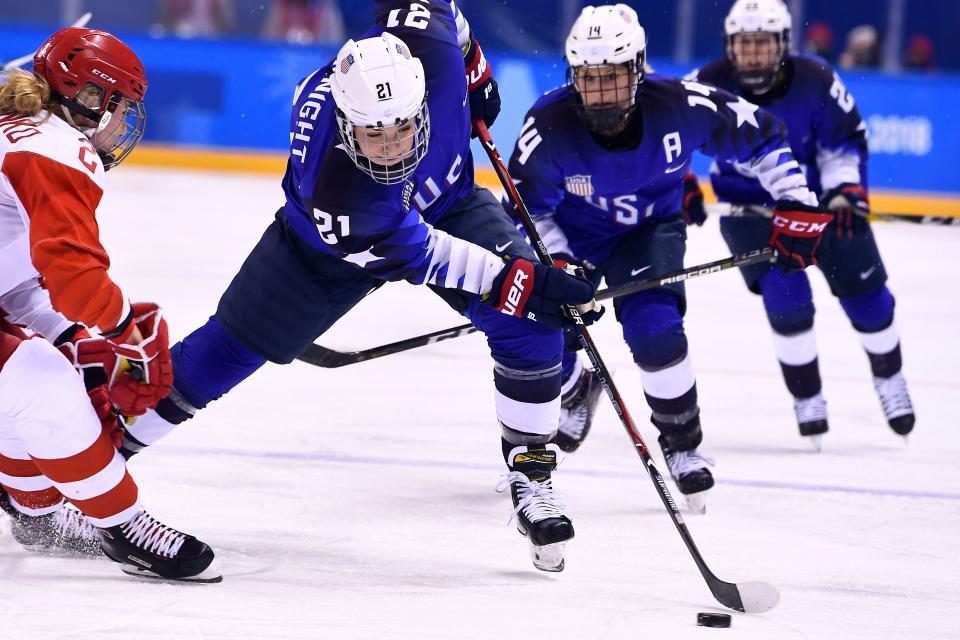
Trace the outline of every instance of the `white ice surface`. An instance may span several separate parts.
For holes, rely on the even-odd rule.
[[[688,334],[700,389],[706,451],[719,460],[707,515],[686,520],[713,572],[729,581],[766,580],[781,589],[780,607],[760,616],[734,615],[731,630],[697,628],[696,612],[719,610],[690,559],[607,400],[602,398],[591,437],[577,454],[566,458],[554,478],[577,527],[562,574],[533,570],[525,543],[508,522],[509,499],[492,491],[503,469],[494,410],[491,366],[482,337],[476,335],[337,370],[270,365],[129,465],[152,513],[212,544],[222,564],[225,580],[219,585],[178,585],[138,582],[107,561],[52,558],[27,554],[10,538],[7,521],[0,521],[0,640],[47,638],[677,638],[943,639],[960,637],[954,612],[960,609],[960,435],[958,431],[960,276],[956,267],[960,230],[888,224],[874,226],[891,276],[903,338],[905,369],[920,422],[907,445],[885,425],[857,339],[819,273],[814,273],[820,358],[832,425],[820,455],[799,439],[758,298],[747,293],[738,274],[729,271],[689,282]],[[220,294],[281,203],[279,179],[123,168],[111,173],[100,220],[115,276],[133,299],[157,300],[164,306],[174,340],[199,326],[214,310]],[[358,349],[457,324],[462,320],[426,290],[395,283],[365,301],[321,339],[329,347]],[[637,373],[611,314],[592,332],[646,438],[655,442]],[[691,229],[688,265],[728,255],[713,219],[702,229]]]

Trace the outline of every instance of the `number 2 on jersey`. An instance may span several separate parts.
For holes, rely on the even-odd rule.
[[[426,29],[431,15],[430,11],[423,4],[416,2],[412,2],[409,9],[406,12],[406,17],[403,22],[404,26],[421,29]],[[394,9],[388,14],[387,27],[396,27],[400,25],[399,17],[403,9]]]

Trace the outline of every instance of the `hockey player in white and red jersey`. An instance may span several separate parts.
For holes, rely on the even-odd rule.
[[[31,548],[86,550],[94,532],[105,554],[133,575],[206,582],[221,581],[209,546],[154,519],[141,506],[137,487],[117,449],[118,414],[139,416],[170,392],[172,373],[166,326],[155,303],[131,303],[107,274],[109,259],[99,240],[95,213],[102,195],[105,171],[121,162],[139,141],[145,121],[142,100],[147,85],[141,63],[128,47],[107,32],[69,27],[52,35],[35,54],[34,73],[13,70],[0,85],[0,306],[6,319],[49,339],[31,338],[7,324],[0,329],[0,502],[13,521],[14,536]],[[64,497],[87,518],[63,517]],[[73,366],[90,372],[82,378]],[[85,327],[100,335],[92,338]]]

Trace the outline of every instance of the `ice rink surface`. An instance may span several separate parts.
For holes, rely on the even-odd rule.
[[[770,580],[783,594],[779,607],[761,616],[734,614],[732,629],[697,628],[696,612],[719,610],[675,531],[609,403],[602,397],[592,434],[578,454],[567,456],[553,477],[577,528],[563,574],[540,573],[529,562],[526,543],[507,521],[512,505],[493,489],[504,470],[493,404],[492,367],[482,336],[476,335],[336,370],[271,364],[130,464],[149,511],[213,545],[225,578],[219,585],[178,585],[134,580],[106,560],[63,559],[28,554],[10,538],[8,521],[0,521],[0,638],[378,638],[674,638],[944,639],[960,637],[954,613],[960,609],[960,418],[956,403],[960,386],[960,273],[956,268],[960,230],[878,223],[876,231],[895,295],[907,377],[919,420],[908,446],[885,425],[856,336],[818,272],[813,274],[821,365],[832,425],[821,454],[813,454],[797,434],[791,400],[784,388],[761,306],[732,271],[689,282],[688,332],[701,398],[706,452],[719,459],[706,516],[688,516],[688,525],[708,564],[723,580]],[[112,172],[99,219],[115,277],[132,299],[157,300],[164,308],[175,340],[202,324],[214,310],[220,294],[281,203],[280,179],[125,168]],[[365,301],[320,340],[329,347],[359,349],[461,323],[459,317],[425,289],[394,283]],[[648,443],[656,442],[637,373],[611,312],[592,333]],[[687,265],[729,255],[712,220],[691,231]]]

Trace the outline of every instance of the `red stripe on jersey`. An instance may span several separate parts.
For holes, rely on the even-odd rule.
[[[20,505],[28,509],[41,509],[53,506],[61,502],[64,498],[54,486],[40,491],[23,491],[2,485],[7,494]]]
[[[81,512],[90,517],[101,519],[111,517],[131,507],[137,502],[138,494],[138,487],[127,470],[123,477],[116,486],[105,493],[95,497],[83,500],[70,500]]]
[[[30,246],[33,265],[41,275],[55,308],[73,321],[110,330],[122,321],[123,297],[121,290],[108,276],[109,258],[99,240],[99,232],[95,214],[103,193],[89,175],[42,155],[25,151],[7,153],[0,170],[7,177],[30,220]]]
[[[101,432],[93,444],[85,450],[69,457],[57,459],[33,458],[40,470],[55,483],[64,483],[80,481],[87,479],[104,469],[115,457],[116,449],[107,435]]]
[[[0,472],[13,477],[35,477],[43,474],[33,460],[25,460],[10,458],[0,454]]]

